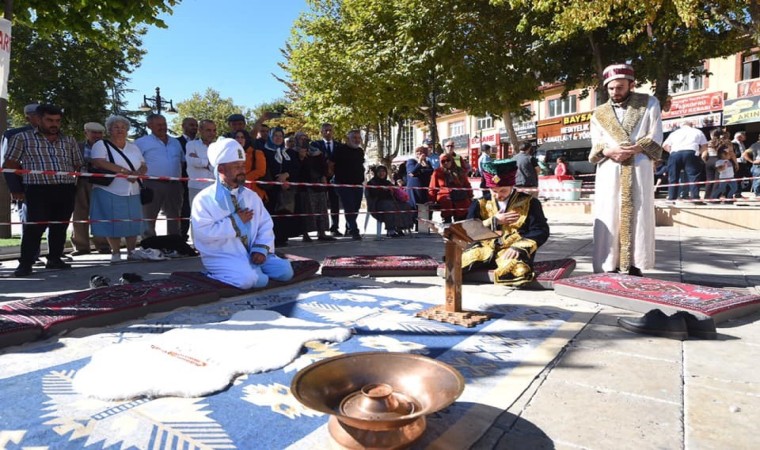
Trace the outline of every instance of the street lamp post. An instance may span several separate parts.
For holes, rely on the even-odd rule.
[[[142,111],[147,112],[151,111],[156,110],[160,115],[164,107],[168,105],[166,112],[174,114],[178,112],[173,106],[172,100],[167,100],[161,97],[160,92],[160,88],[156,86],[155,93],[155,97],[148,97],[144,95],[144,103],[138,108]]]

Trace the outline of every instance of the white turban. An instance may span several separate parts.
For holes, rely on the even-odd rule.
[[[210,164],[217,168],[219,164],[232,162],[245,161],[245,153],[241,145],[236,140],[229,138],[223,138],[209,145],[208,152],[208,157]]]

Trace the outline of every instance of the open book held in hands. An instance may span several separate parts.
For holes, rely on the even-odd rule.
[[[436,223],[436,227],[439,234],[443,235],[445,239],[450,239],[463,246],[474,242],[497,238],[501,236],[489,228],[483,225],[482,221],[475,219],[467,219],[469,220],[458,221],[450,224]]]

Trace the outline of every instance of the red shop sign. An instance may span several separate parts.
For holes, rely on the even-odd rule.
[[[669,109],[662,111],[662,119],[681,117],[706,113],[708,112],[719,111],[723,109],[723,92],[714,92],[697,96],[669,99]]]

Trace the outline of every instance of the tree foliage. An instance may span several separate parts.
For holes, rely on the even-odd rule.
[[[57,35],[63,30],[78,39],[101,41],[102,45],[112,49],[119,49],[119,41],[112,38],[114,34],[128,36],[143,25],[151,25],[166,29],[166,24],[158,15],[163,14],[171,14],[174,6],[179,4],[182,0],[81,0],[64,2],[45,0],[14,0],[13,25],[22,25],[34,29],[38,35],[44,37]]]
[[[136,30],[130,34],[119,36],[119,50],[105,50],[100,42],[77,37],[67,32],[60,32],[47,36],[40,35],[36,30],[22,25],[16,25],[13,29],[14,50],[11,54],[11,71],[9,79],[9,108],[14,117],[21,117],[24,105],[35,102],[52,103],[64,109],[63,132],[80,135],[82,124],[89,121],[103,122],[106,116],[113,109],[111,105],[113,87],[126,81],[126,75],[138,65],[145,51],[141,49],[141,37],[145,30]]]
[[[248,122],[252,122],[254,118],[251,111],[235,104],[232,98],[223,98],[219,92],[209,86],[203,94],[197,92],[193,93],[189,99],[178,102],[176,107],[178,112],[172,120],[172,129],[177,133],[181,133],[181,122],[184,117],[193,117],[199,120],[212,120],[216,123],[218,134],[221,135],[230,131],[226,121],[228,116],[232,114],[243,114],[246,118]]]
[[[587,41],[590,45],[591,62],[580,58],[568,67],[575,71],[564,76],[568,88],[600,82],[602,69],[609,63],[628,61],[635,67],[638,82],[650,81],[653,85],[657,96],[663,103],[668,94],[668,82],[680,74],[704,75],[698,68],[705,59],[730,55],[749,47],[751,43],[751,11],[757,12],[757,6],[752,5],[753,0],[654,0],[650,1],[624,0],[613,2],[605,0],[491,0],[492,4],[507,5],[534,13],[551,14],[551,21],[543,23],[534,23],[529,15],[523,14],[519,28],[551,43],[578,41]],[[586,69],[578,67],[578,63],[585,65]]]

